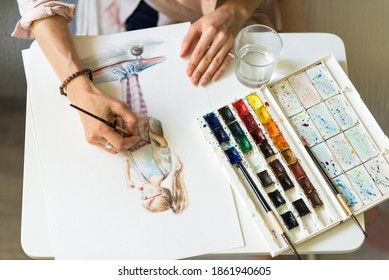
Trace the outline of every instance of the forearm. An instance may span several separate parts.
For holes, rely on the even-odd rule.
[[[61,82],[72,74],[83,68],[75,48],[69,29],[67,21],[62,16],[52,16],[47,18],[41,19],[33,22],[31,29],[36,39],[45,55]],[[77,87],[78,89],[90,87],[90,82],[87,76],[83,75],[76,78],[68,85],[68,89]],[[69,95],[70,99],[72,94],[70,89]]]

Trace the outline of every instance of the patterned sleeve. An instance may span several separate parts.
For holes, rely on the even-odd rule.
[[[36,20],[49,17],[54,15],[58,15],[64,17],[69,23],[74,17],[75,4],[71,4],[61,1],[37,0],[17,0],[21,17],[11,35],[14,37],[29,39],[35,39],[30,29],[32,22]]]

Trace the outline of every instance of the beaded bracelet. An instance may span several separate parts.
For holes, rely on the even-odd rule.
[[[65,91],[66,86],[75,78],[81,75],[88,75],[90,80],[93,81],[92,70],[88,68],[81,70],[74,73],[64,80],[62,84],[59,88],[61,95],[67,96],[66,92]]]

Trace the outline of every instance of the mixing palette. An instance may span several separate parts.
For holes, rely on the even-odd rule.
[[[271,92],[277,100],[302,140],[306,143],[321,164],[327,174],[335,184],[346,200],[349,206],[357,213],[364,211],[374,205],[376,201],[381,201],[389,191],[389,168],[381,154],[386,150],[376,146],[368,131],[364,128],[363,121],[371,114],[363,110],[366,106],[360,106],[352,108],[347,99],[349,98],[358,100],[359,96],[350,89],[341,90],[325,63],[321,61],[268,87]],[[376,141],[378,142],[388,141],[384,136]],[[354,112],[355,108],[360,112],[361,119]],[[294,100],[291,107],[289,100]],[[371,123],[366,121],[368,127]]]
[[[198,118],[197,123],[201,128],[206,139],[214,149],[227,173],[233,188],[244,201],[251,216],[260,229],[272,255],[276,255],[288,249],[287,244],[282,240],[269,219],[263,207],[253,193],[253,187],[261,193],[292,242],[298,244],[335,226],[348,217],[305,148],[307,146],[345,199],[354,214],[360,213],[376,205],[389,197],[389,176],[388,159],[385,153],[389,146],[388,140],[366,107],[344,72],[333,57],[329,56],[281,80],[266,86],[257,92],[249,92],[244,97],[233,100],[221,107]],[[250,175],[242,176],[231,155],[232,151],[240,164]],[[354,113],[357,105],[358,114]]]

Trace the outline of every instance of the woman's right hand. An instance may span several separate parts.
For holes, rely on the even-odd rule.
[[[126,126],[126,129],[133,135],[124,137],[112,128],[102,122],[95,119],[82,112],[78,112],[84,129],[84,131],[87,142],[113,154],[129,149],[133,146],[140,140],[139,136],[133,134],[137,123],[137,119],[133,112],[128,108],[126,104],[104,93],[94,86],[95,85],[84,75],[76,78],[69,83],[66,89],[68,97],[71,103],[107,121],[112,122],[118,118],[122,119]],[[112,143],[112,149],[108,144]]]
[[[132,136],[124,138],[112,128],[105,124],[81,112],[79,114],[84,129],[86,140],[90,143],[109,152],[114,154],[129,149],[138,142],[140,138],[133,134],[137,123],[137,118],[128,108],[124,103],[100,91],[86,75],[81,75],[71,80],[67,85],[65,90],[71,103],[105,120],[112,122],[117,118],[121,118],[125,123]],[[37,20],[32,23],[31,29],[46,57],[55,71],[60,81],[64,81],[70,75],[83,68],[82,64],[75,49],[66,19],[58,15],[55,15]]]

